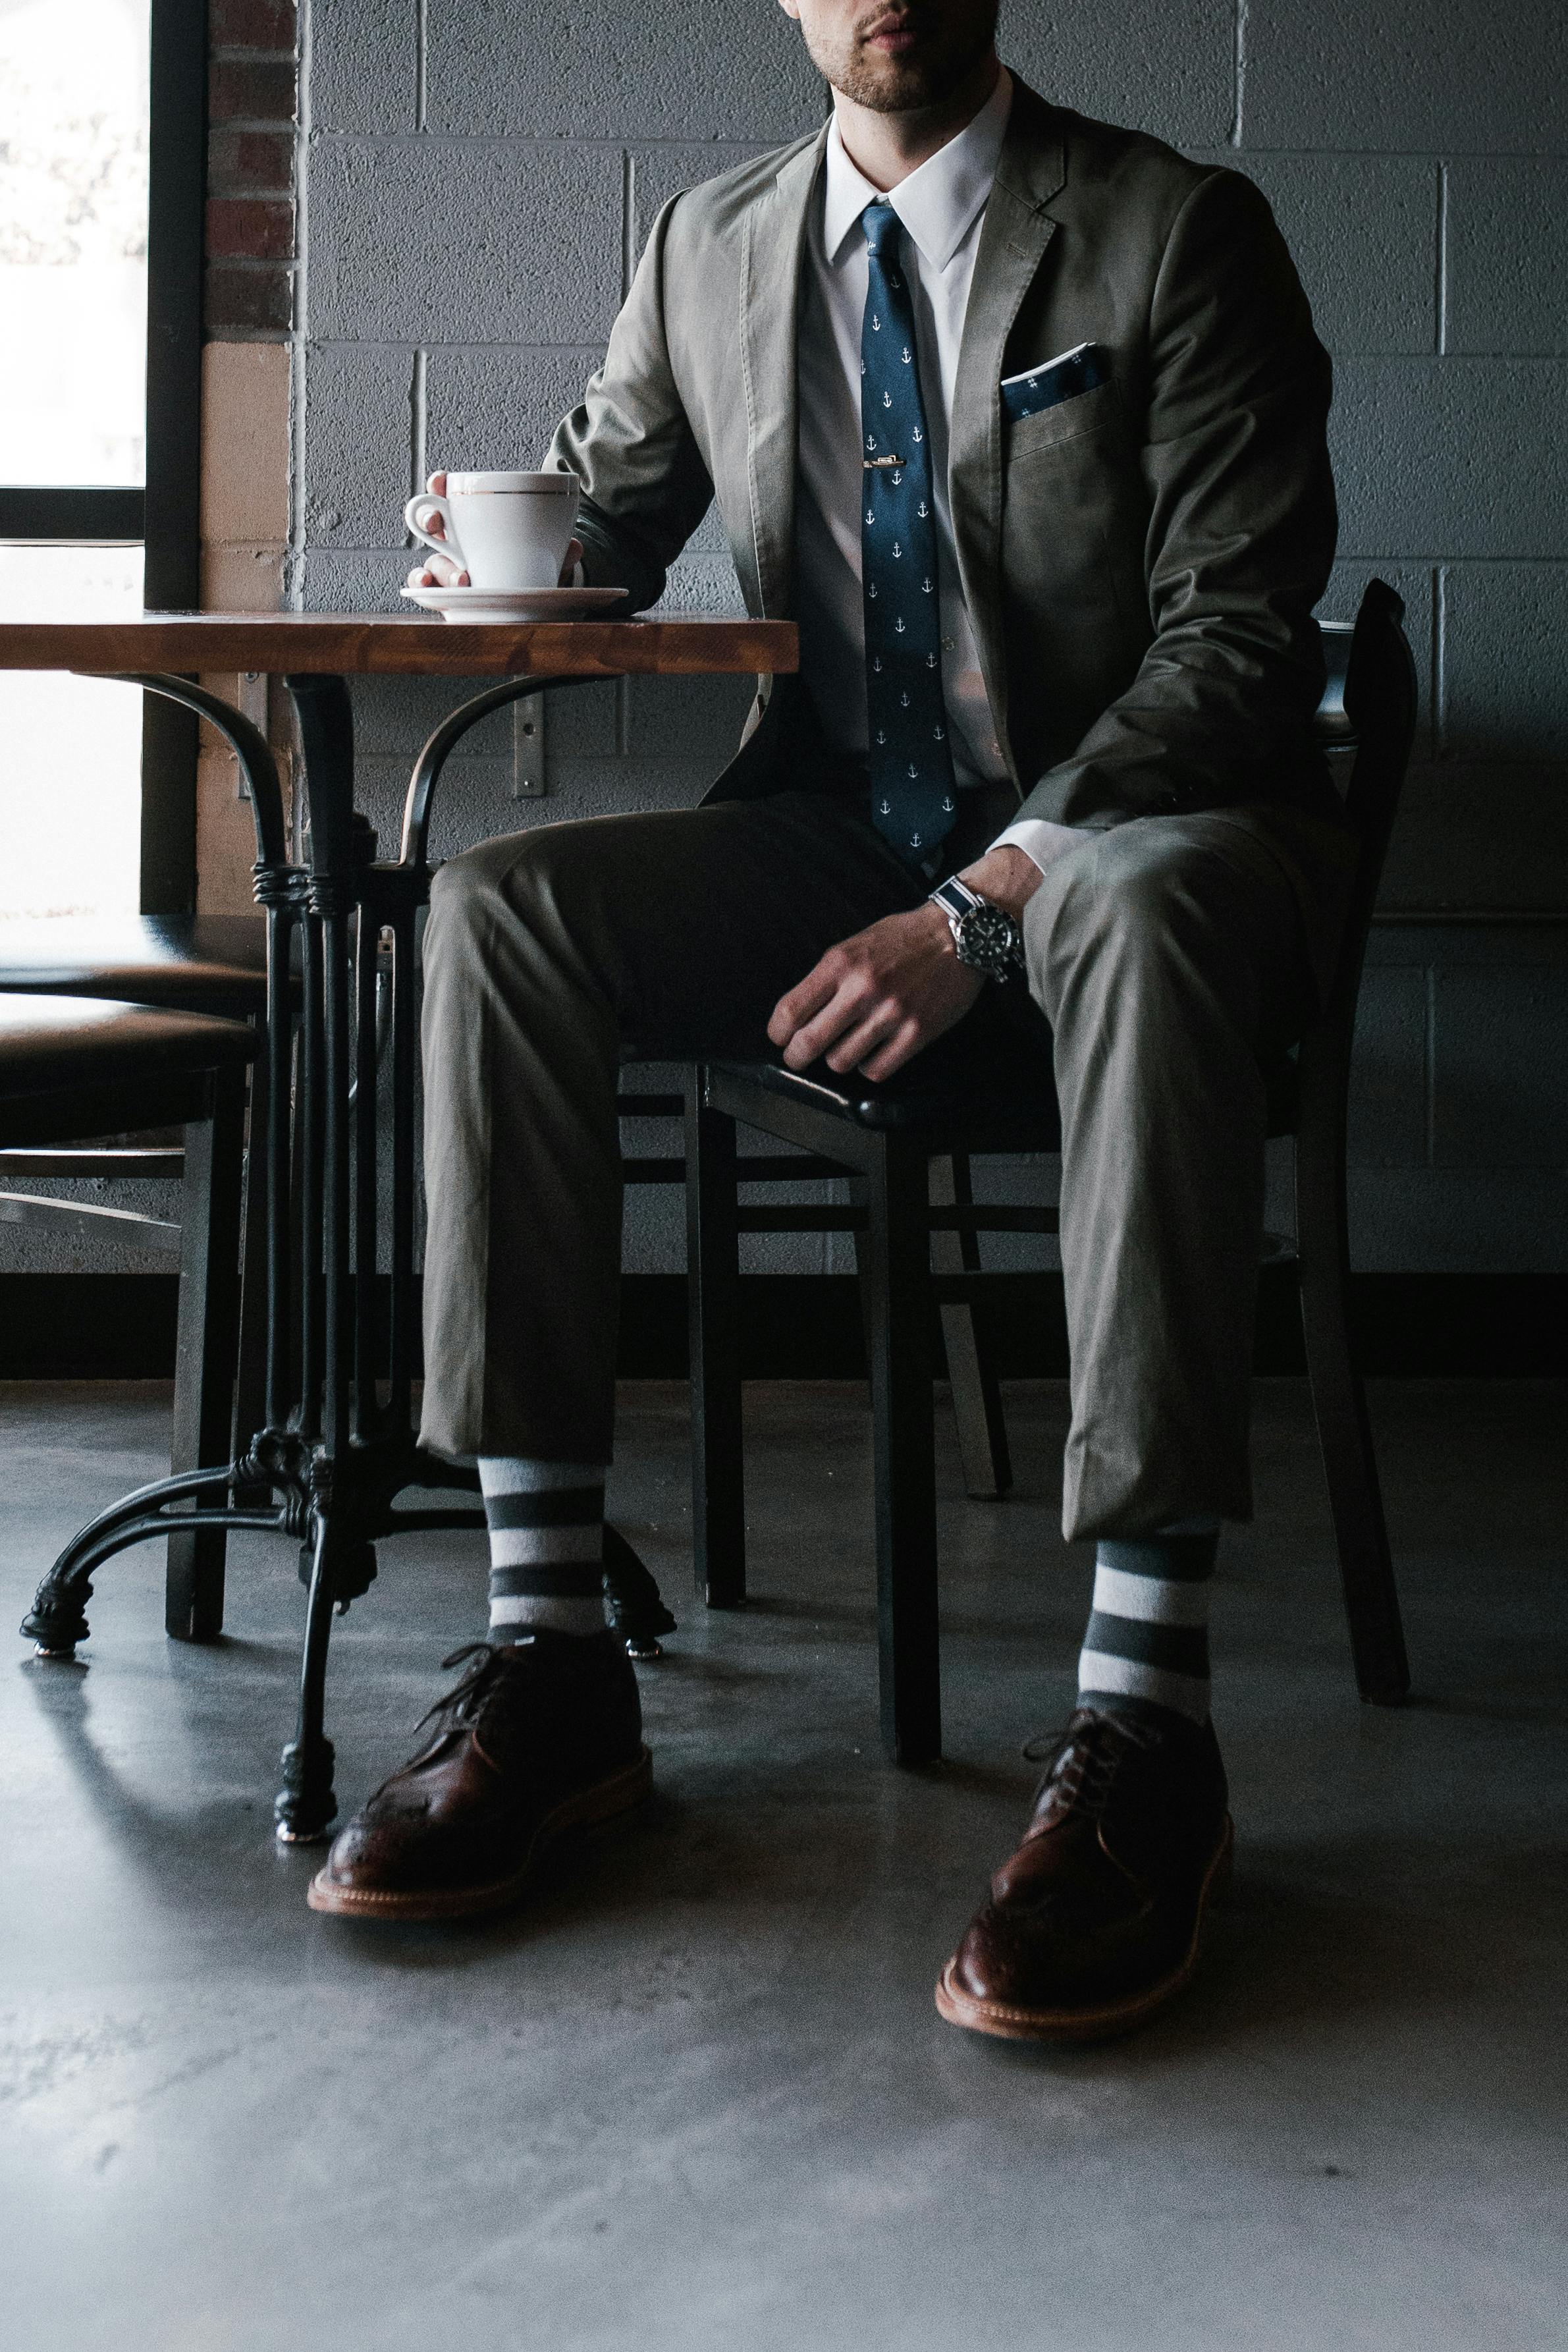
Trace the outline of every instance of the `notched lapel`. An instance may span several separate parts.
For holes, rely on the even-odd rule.
[[[949,486],[956,545],[988,690],[1001,740],[1006,741],[1006,689],[999,604],[999,561],[1003,452],[999,386],[1007,339],[1057,227],[1047,207],[1066,182],[1065,144],[1054,110],[1019,82],[995,182],[988,200],[966,318],[956,383],[949,456]]]
[[[765,618],[787,614],[792,591],[793,530],[798,428],[798,318],[809,209],[826,143],[826,127],[810,144],[787,160],[765,197],[746,215],[739,328],[743,355],[748,477],[758,612]]]

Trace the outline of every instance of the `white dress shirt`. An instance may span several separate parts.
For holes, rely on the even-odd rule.
[[[868,181],[846,153],[836,120],[829,130],[821,203],[813,205],[799,349],[799,431],[796,545],[801,673],[829,740],[839,749],[863,756],[868,745],[861,554],[861,340],[869,273],[862,214],[872,202],[888,202],[903,226],[904,266],[912,293],[935,492],[943,677],[956,782],[963,788],[1001,781],[1007,775],[964,595],[952,526],[948,481],[950,419],[963,329],[984,215],[1010,113],[1013,82],[1004,68],[990,99],[962,131],[885,194]],[[1076,829],[1029,819],[998,836],[1023,848],[1039,864],[1083,837]]]

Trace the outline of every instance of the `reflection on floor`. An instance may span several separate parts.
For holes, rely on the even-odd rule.
[[[754,1606],[706,1620],[685,1601],[685,1391],[630,1390],[612,1505],[664,1580],[682,1628],[643,1682],[660,1792],[646,1826],[561,1860],[526,1915],[469,1931],[370,1930],[308,1915],[302,1892],[314,1858],[271,1844],[269,1807],[303,1599],[284,1544],[237,1548],[225,1642],[203,1651],[166,1643],[151,1549],[102,1572],[82,1669],[37,1665],[18,1643],[0,1676],[5,1897],[0,1917],[0,2209],[7,2214],[4,2334],[17,2352],[413,2352],[440,2342],[583,2352],[974,2352],[1002,2345],[1093,2352],[1499,2352],[1558,2344],[1567,2284],[1563,2079],[1568,1967],[1568,1681],[1562,1390],[1502,1384],[1384,1387],[1375,1403],[1419,1697],[1398,1714],[1355,1703],[1308,1412],[1296,1383],[1266,1384],[1259,1396],[1259,1527],[1228,1539],[1215,1641],[1218,1717],[1237,1792],[1239,1875],[1207,1970],[1183,2006],[1138,2040],[1102,2052],[1045,2056],[956,2034],[932,2011],[931,1979],[1027,1804],[1021,1739],[1062,1714],[1087,1593],[1088,1566],[1056,1533],[1062,1393],[1047,1386],[1010,1393],[1019,1494],[1004,1507],[965,1504],[943,1425],[947,1762],[920,1776],[894,1773],[875,1745],[866,1417],[858,1390],[768,1389],[749,1394]],[[346,1804],[404,1750],[444,1651],[482,1625],[482,1544],[459,1536],[384,1550],[380,1581],[338,1631],[330,1708]],[[0,1557],[11,1623],[54,1547],[86,1511],[158,1467],[168,1401],[157,1389],[5,1391]]]

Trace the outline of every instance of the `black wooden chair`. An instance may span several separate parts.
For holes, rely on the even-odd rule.
[[[45,1145],[52,1158],[72,1139],[183,1128],[185,1178],[177,1348],[178,1444],[191,1464],[228,1459],[237,1328],[246,1075],[257,1040],[246,1023],[114,1002],[0,992],[0,1150],[9,1156]],[[204,1528],[170,1543],[169,1631],[187,1636],[214,1631],[213,1594],[204,1587],[214,1559]],[[223,1556],[216,1553],[218,1621],[221,1617]]]
[[[695,1071],[687,1108],[686,1168],[694,1451],[694,1537],[697,1586],[712,1606],[739,1605],[746,1593],[737,1237],[745,1230],[849,1229],[856,1233],[872,1385],[882,1729],[891,1757],[915,1765],[941,1752],[931,1334],[933,1300],[949,1307],[974,1299],[979,1232],[1057,1230],[1054,1210],[975,1206],[968,1173],[975,1155],[1059,1150],[1060,1132],[1047,1065],[989,1068],[933,1052],[885,1087],[768,1064],[716,1064]],[[1372,913],[1413,739],[1416,697],[1400,599],[1383,582],[1368,586],[1355,624],[1324,627],[1330,679],[1316,721],[1324,747],[1354,754],[1345,806],[1361,841],[1352,905],[1325,1007],[1295,1053],[1269,1072],[1271,1136],[1294,1136],[1300,1283],[1307,1360],[1332,1508],[1358,1686],[1364,1699],[1397,1704],[1408,1688],[1408,1672],[1364,1395],[1351,1347],[1345,1171],[1347,1090],[1360,979]],[[850,1209],[741,1205],[737,1185],[828,1171],[852,1177]],[[968,1414],[998,1443],[1001,1412],[994,1384],[951,1364],[968,1394]],[[737,1122],[790,1145],[810,1158],[737,1160]],[[965,1270],[931,1273],[932,1234],[962,1239]],[[933,1163],[942,1169],[941,1200],[932,1203]],[[1007,1486],[1004,1452],[998,1460],[997,1491]]]
[[[265,1335],[263,1187],[242,1185],[247,1127],[219,1118],[195,1122],[182,1139],[152,1132],[182,1122],[141,1115],[135,1118],[5,1138],[0,1147],[0,1184],[47,1179],[177,1177],[183,1183],[178,1237],[181,1296],[171,1468],[173,1473],[234,1455],[235,1430],[243,1440],[261,1423]],[[19,997],[111,1001],[118,1009],[142,1006],[260,1024],[266,1013],[266,922],[259,915],[12,919],[0,923],[0,991]],[[223,1529],[207,1528],[169,1538],[164,1612],[168,1633],[180,1639],[214,1640],[223,1629],[225,1541]],[[9,1221],[86,1223],[94,1212],[0,1190],[0,1202]],[[226,1232],[230,1195],[245,1202],[233,1269],[214,1265],[214,1236]],[[144,1240],[173,1240],[159,1223],[99,1211]],[[220,1303],[237,1278],[241,1284],[239,1308],[232,1318]],[[264,1106],[251,1107],[250,1146],[258,1146]],[[215,1285],[212,1311],[187,1307]],[[109,1039],[95,1033],[94,1068]]]

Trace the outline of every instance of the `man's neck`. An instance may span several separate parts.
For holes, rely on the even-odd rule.
[[[839,132],[851,161],[880,193],[887,194],[967,127],[993,94],[1001,70],[995,52],[980,61],[965,81],[939,104],[903,112],[879,112],[861,105],[835,88],[832,97]]]

